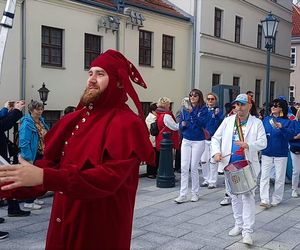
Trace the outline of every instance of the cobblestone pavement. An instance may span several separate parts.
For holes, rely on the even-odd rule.
[[[232,249],[285,249],[300,249],[300,199],[291,198],[291,187],[287,183],[283,202],[277,207],[266,209],[259,206],[258,195],[257,196],[255,232],[253,236],[254,245],[250,248],[241,243],[241,236],[232,237],[228,236],[228,232],[234,225],[231,206],[221,207],[219,203],[224,194],[224,179],[222,175],[218,181],[218,188],[210,190],[206,188],[201,188],[199,202],[189,202],[182,204],[175,204],[173,200],[179,195],[179,181],[174,188],[157,188],[155,179],[141,178],[136,202],[131,249],[153,249],[166,250],[201,249],[205,250]],[[6,222],[0,225],[0,230],[10,232],[9,238],[0,241],[0,250],[37,249],[44,249],[45,239],[52,202],[52,197],[44,198],[45,204],[41,210],[33,211],[31,217],[19,218],[7,217],[6,207],[0,208],[0,217],[5,217]]]

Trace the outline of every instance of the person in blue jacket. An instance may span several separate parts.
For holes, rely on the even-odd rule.
[[[208,93],[206,100],[207,100],[206,104],[208,108],[209,115],[209,119],[207,122],[205,129],[206,134],[205,143],[205,150],[202,156],[201,162],[204,181],[200,186],[203,187],[207,186],[209,190],[210,189],[216,188],[217,179],[218,175],[218,163],[210,163],[210,152],[211,138],[222,122],[224,117],[223,114],[217,104],[218,96],[214,93]]]
[[[44,137],[49,129],[48,125],[45,122],[42,116],[43,110],[44,112],[44,107],[42,103],[37,101],[32,101],[28,106],[28,110],[30,114],[25,115],[20,121],[19,136],[19,143],[20,153],[22,158],[32,163],[42,158],[44,151],[45,144],[44,143]],[[36,199],[31,199],[24,202],[24,207],[28,209],[40,209],[43,201]]]
[[[208,110],[206,106],[204,101],[202,92],[197,89],[192,89],[189,95],[189,99],[191,106],[186,109],[182,109],[179,125],[182,137],[181,152],[181,183],[180,194],[175,200],[176,203],[182,203],[188,201],[187,195],[188,191],[189,173],[189,169],[191,169],[191,178],[192,186],[191,190],[192,194],[191,201],[195,202],[199,200],[199,174],[198,169],[199,163],[201,159],[202,154],[205,148],[205,140],[204,129],[208,120]]]
[[[9,111],[11,111],[14,107],[14,102],[6,101],[8,102],[5,102],[4,106],[1,110],[0,108],[0,118],[6,117],[7,116]]]
[[[295,135],[293,139],[289,141],[290,147],[290,152],[292,163],[293,168],[292,173],[292,191],[291,195],[293,198],[297,198],[299,196],[298,189],[300,170],[300,118],[299,120],[300,114],[300,110],[299,108],[296,114],[295,119],[293,122],[295,131]]]
[[[289,150],[288,145],[289,140],[293,138],[295,134],[292,121],[288,120],[288,105],[286,101],[282,99],[274,99],[271,104],[271,111],[270,115],[264,118],[263,123],[266,132],[267,138],[267,147],[262,151],[261,168],[260,191],[260,195],[261,201],[260,205],[264,207],[270,207],[269,188],[269,184],[271,176],[271,170],[275,165],[275,184],[274,191],[272,197],[271,206],[276,206],[282,201],[284,190],[285,178],[287,165],[288,153]]]

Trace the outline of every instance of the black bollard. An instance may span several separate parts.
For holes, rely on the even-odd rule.
[[[172,146],[173,144],[171,138],[171,133],[169,132],[164,132],[163,134],[163,138],[160,144],[160,155],[159,162],[158,175],[156,181],[157,187],[164,188],[168,188],[175,187],[175,177],[173,169],[173,157]]]

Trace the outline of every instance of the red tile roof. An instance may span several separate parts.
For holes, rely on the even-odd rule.
[[[127,6],[131,6],[144,9],[147,10],[156,12],[164,15],[168,15],[176,17],[187,20],[191,19],[190,18],[184,15],[177,10],[177,8],[167,2],[168,1],[162,0],[124,0],[125,7]],[[93,2],[108,6],[109,7],[117,7],[116,1],[112,0],[90,0],[89,3]],[[86,2],[84,1],[79,1],[82,2]]]
[[[125,4],[132,5],[143,8],[148,9],[150,8],[151,10],[165,13],[180,17],[185,17],[178,11],[177,11],[175,7],[167,3],[162,0],[129,0],[125,1]]]
[[[298,6],[294,5],[293,6],[292,23],[292,36],[300,36],[300,8]]]

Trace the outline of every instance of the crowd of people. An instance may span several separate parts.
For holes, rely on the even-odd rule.
[[[255,187],[238,194],[233,190],[227,172],[249,166],[256,180],[260,173],[260,205],[266,208],[275,207],[282,202],[288,153],[293,161],[292,191],[291,196],[297,198],[300,168],[300,111],[292,115],[292,110],[282,96],[275,99],[265,108],[269,113],[263,111],[257,112],[253,98],[253,92],[249,91],[245,94],[240,94],[230,103],[225,104],[224,114],[218,104],[218,96],[214,93],[208,93],[205,97],[199,89],[192,89],[188,96],[184,98],[182,108],[174,115],[171,109],[171,100],[167,97],[161,97],[157,102],[150,105],[148,116],[144,119],[142,107],[132,82],[146,88],[146,84],[135,66],[118,51],[109,50],[97,57],[91,64],[85,90],[76,108],[72,106],[67,107],[62,118],[50,129],[42,117],[44,107],[42,103],[33,101],[28,104],[28,114],[22,117],[25,101],[7,102],[0,111],[0,153],[1,157],[0,180],[0,198],[8,199],[8,216],[30,216],[30,209],[41,209],[43,202],[39,198],[48,191],[54,191],[54,197],[46,244],[46,249],[92,249],[100,243],[102,249],[130,249],[133,213],[141,161],[147,163],[147,177],[156,179],[160,153],[160,144],[165,132],[171,133],[175,158],[174,171],[181,174],[181,182],[179,194],[174,200],[176,204],[200,201],[200,188],[213,189],[217,187],[218,174],[225,174],[225,196],[220,205],[227,205],[231,203],[235,224],[228,234],[233,237],[242,234],[244,244],[253,245],[252,235],[255,219]],[[10,163],[7,132],[20,120],[18,143],[20,150],[18,162]],[[270,200],[269,178],[275,178],[275,188]],[[137,114],[126,104],[129,95],[138,110]],[[157,127],[157,135],[149,135],[153,122]],[[25,201],[24,205],[25,211],[19,208],[19,200]],[[0,239],[7,237],[9,232],[0,232]],[[200,184],[199,167],[202,171],[204,181]],[[191,180],[191,195],[189,195],[189,180]],[[4,218],[0,218],[0,223],[4,222]]]
[[[270,106],[258,111],[255,105],[252,91],[238,95],[233,102],[225,104],[225,114],[222,113],[221,108],[217,106],[218,96],[213,93],[208,93],[205,99],[200,89],[192,89],[188,97],[189,105],[183,105],[176,120],[169,109],[170,105],[170,98],[162,97],[158,101],[166,100],[168,104],[164,112],[152,109],[147,118],[149,129],[150,123],[149,116],[152,122],[159,118],[159,132],[153,145],[159,155],[159,142],[164,132],[170,132],[173,140],[173,147],[178,150],[178,144],[180,144],[181,158],[180,194],[174,201],[178,204],[190,201],[196,203],[199,199],[199,188],[204,187],[211,189],[217,188],[218,175],[223,174],[226,167],[231,165],[236,166],[235,170],[250,165],[253,172],[255,181],[259,182],[260,206],[267,208],[279,206],[283,197],[288,156],[290,153],[293,165],[292,188],[291,196],[294,198],[298,197],[298,190],[300,167],[300,110],[290,108],[283,95],[271,101]],[[244,244],[253,245],[252,236],[255,219],[255,187],[240,194],[234,194],[228,180],[229,176],[225,174],[225,196],[220,205],[231,205],[236,225],[227,233],[231,236],[242,234]],[[274,179],[274,191],[270,200],[270,179]],[[151,172],[159,166],[158,158],[155,165],[146,170]],[[199,183],[199,169],[202,170],[203,183]],[[189,179],[191,180],[191,195],[188,199]],[[157,104],[153,103],[151,107]],[[158,116],[156,111],[160,112]]]

